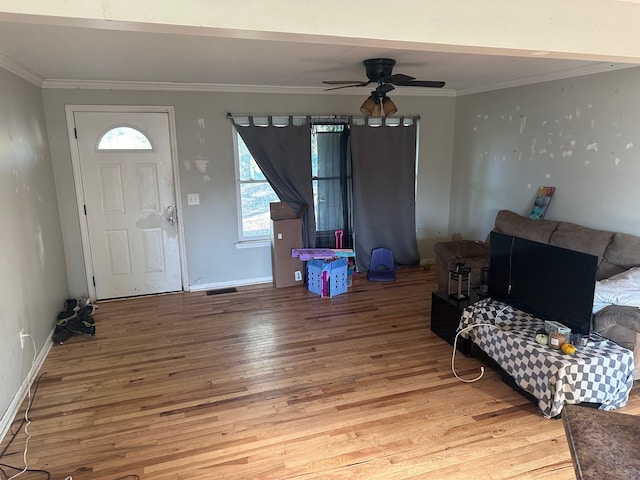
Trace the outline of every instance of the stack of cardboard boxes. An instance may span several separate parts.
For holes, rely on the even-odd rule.
[[[272,273],[274,286],[277,288],[304,284],[303,274],[304,270],[303,262],[298,258],[292,257],[292,248],[303,248],[302,237],[302,217],[306,210],[306,205],[297,212],[286,202],[275,202],[270,204],[270,212],[272,223]]]

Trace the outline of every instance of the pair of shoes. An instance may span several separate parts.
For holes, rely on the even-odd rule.
[[[65,328],[75,334],[80,334],[86,337],[90,337],[95,335],[95,321],[93,317],[95,310],[95,306],[88,304],[80,309],[77,313],[76,317],[66,321]]]
[[[91,304],[90,299],[84,298],[79,300],[73,299],[69,299],[65,300],[65,310],[58,314],[52,340],[54,343],[61,344],[70,338],[78,334],[88,337],[95,336],[95,323],[93,317],[95,310],[95,306]]]
[[[75,333],[70,331],[64,326],[56,325],[54,332],[52,336],[52,341],[57,344],[62,344],[70,338],[76,335]]]
[[[66,299],[64,303],[64,307],[63,311],[59,312],[57,319],[57,325],[68,320],[75,317],[77,312],[83,308],[91,304],[90,298],[83,298],[78,299]]]

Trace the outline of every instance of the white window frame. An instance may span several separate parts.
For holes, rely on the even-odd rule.
[[[239,135],[235,127],[232,126],[232,134],[234,155],[234,159],[236,182],[236,195],[238,231],[238,242],[235,248],[247,248],[269,246],[271,239],[271,231],[267,234],[263,236],[245,236],[243,226],[242,192],[241,185],[252,183],[269,183],[266,181],[243,181],[240,177],[240,172],[238,142]]]
[[[138,128],[134,126],[126,124],[116,124],[118,125],[111,126],[100,135],[96,143],[96,152],[129,152],[133,153],[141,151],[146,153],[155,151],[149,136]],[[145,139],[149,146],[148,148],[138,147],[132,148],[106,147],[101,147],[101,144],[106,135],[116,130],[122,129],[125,128],[136,132]]]

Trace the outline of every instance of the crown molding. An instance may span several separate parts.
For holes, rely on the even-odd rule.
[[[43,86],[44,79],[16,62],[0,54],[0,67],[37,86],[42,88]]]
[[[527,78],[504,82],[466,89],[458,90],[456,96],[461,96],[492,91],[533,84],[582,76],[624,69],[640,66],[636,64],[625,64],[599,63],[597,64],[580,67],[550,74],[532,76]]]
[[[39,87],[50,89],[128,90],[206,92],[233,93],[290,94],[315,95],[359,95],[366,94],[365,90],[372,87],[356,87],[327,91],[325,87],[287,87],[252,85],[232,85],[197,83],[149,82],[133,81],[85,80],[63,79],[44,79],[4,56],[0,55],[0,66]],[[549,74],[532,76],[527,78],[458,90],[443,88],[439,89],[408,87],[398,88],[393,91],[393,96],[419,96],[454,97],[486,92],[544,82],[637,67],[637,64],[623,64],[600,63]]]
[[[286,87],[251,85],[223,85],[217,84],[195,83],[156,82],[138,81],[83,80],[66,79],[46,79],[43,83],[43,88],[56,89],[133,90],[176,91],[211,92],[246,93],[276,93],[299,94],[313,94],[320,93],[322,90],[312,87]]]
[[[69,79],[45,79],[42,84],[42,88],[55,89],[133,90],[168,91],[212,92],[231,93],[257,93],[280,94],[293,94],[316,95],[320,94],[331,95],[359,95],[363,94],[364,87],[359,87],[355,90],[351,89],[344,89],[329,91],[324,87],[288,87],[253,85],[232,85],[197,83],[150,82],[108,81],[91,80],[85,81]],[[429,89],[408,87],[394,90],[393,96],[417,96],[456,96],[455,90],[447,89]]]

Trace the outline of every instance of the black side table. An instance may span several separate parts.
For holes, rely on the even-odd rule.
[[[431,319],[431,330],[450,344],[453,345],[454,340],[462,312],[466,307],[478,301],[480,299],[476,290],[472,290],[468,299],[462,300],[457,300],[449,297],[447,293],[443,292],[432,292]],[[467,355],[471,355],[471,340],[462,336],[458,338],[457,347],[462,354]]]

